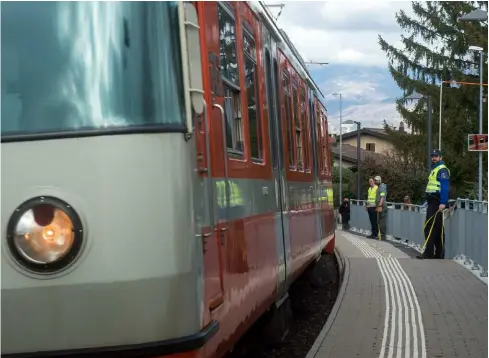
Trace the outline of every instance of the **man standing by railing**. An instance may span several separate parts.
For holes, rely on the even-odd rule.
[[[424,226],[424,233],[425,237],[424,250],[422,254],[416,257],[420,259],[444,259],[444,245],[445,238],[444,227],[443,210],[448,206],[449,182],[450,172],[443,162],[441,152],[436,149],[431,152],[432,165],[426,188],[426,197],[427,203],[426,220]]]
[[[369,178],[369,185],[366,210],[368,214],[371,226],[371,234],[368,238],[378,238],[378,225],[376,209],[376,195],[378,187],[375,183],[373,178]]]
[[[377,236],[382,240],[386,240],[386,231],[387,197],[387,190],[386,186],[382,181],[380,176],[375,176],[374,180],[378,188],[376,192],[376,209],[377,213],[378,229],[379,231]]]

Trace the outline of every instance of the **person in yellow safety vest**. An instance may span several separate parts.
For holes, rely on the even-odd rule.
[[[445,239],[444,226],[443,211],[448,204],[450,171],[443,162],[440,150],[436,149],[431,152],[432,163],[431,170],[425,192],[426,194],[426,200],[425,205],[427,205],[426,218],[424,226],[424,232],[425,240],[423,253],[416,257],[420,259],[444,259],[444,245]]]
[[[328,188],[327,191],[327,197],[328,203],[331,207],[331,209],[334,205],[333,190],[330,188]]]
[[[376,192],[376,198],[375,202],[377,214],[378,230],[378,237],[382,240],[386,240],[386,230],[387,226],[386,223],[387,217],[386,219],[387,211],[387,187],[385,183],[382,183],[381,176],[375,176],[374,180],[378,188]]]
[[[378,234],[378,225],[376,209],[376,195],[378,187],[375,183],[373,178],[369,178],[369,185],[367,201],[366,209],[368,214],[371,226],[371,235],[367,238],[377,238]]]

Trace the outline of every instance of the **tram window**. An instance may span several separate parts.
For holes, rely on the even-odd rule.
[[[3,2],[1,10],[1,45],[2,135],[42,132],[55,132],[153,125],[175,125],[184,129],[185,117],[178,25],[177,1],[167,2]]]
[[[323,161],[324,154],[322,148],[322,139],[323,135],[322,120],[322,114],[318,108],[316,106],[316,113],[317,139],[318,158],[319,166],[319,171],[324,174],[324,169],[325,169],[323,165],[324,163],[324,159]]]
[[[302,132],[300,116],[300,112],[298,92],[296,87],[293,88],[294,110],[294,118],[296,141],[297,165],[299,170],[303,170],[303,153],[302,136],[303,138]]]
[[[232,156],[242,156],[244,152],[244,134],[242,117],[240,93],[226,85],[224,85],[225,106],[226,126],[226,142],[227,148],[232,150]]]
[[[327,175],[330,171],[329,159],[330,155],[329,148],[328,137],[327,119],[326,115],[323,115],[324,137],[323,135],[322,142],[323,151],[324,169],[324,170]]]
[[[316,145],[316,138],[317,136],[315,122],[316,121],[315,116],[314,105],[311,99],[308,103],[309,107],[308,107],[310,115],[309,116],[309,120],[308,124],[310,131],[310,144],[311,142],[310,149],[312,154],[311,157],[312,159],[311,163],[312,167],[314,173],[319,173],[319,169],[317,163],[317,157],[318,155]]]
[[[267,47],[265,50],[265,59],[267,94],[266,98],[268,102],[268,114],[270,129],[270,137],[272,152],[271,150],[272,166],[275,169],[277,169],[279,165],[278,151],[281,151],[281,147],[277,147],[278,143],[276,133],[278,129],[275,115],[276,111],[275,106],[273,102],[274,98],[273,94],[274,94],[272,69],[270,52]]]
[[[288,75],[285,70],[283,73],[283,80],[282,84],[284,93],[285,115],[285,119],[287,128],[287,136],[289,159],[289,167],[295,167],[294,139],[292,135],[293,129],[292,106],[292,100],[290,92],[290,80]]]
[[[258,94],[257,68],[256,57],[256,50],[254,41],[251,36],[246,34],[243,35],[244,53],[244,60],[245,64],[244,68],[245,76],[246,93],[248,110],[249,134],[250,138],[251,154],[252,158],[261,160],[263,159],[262,144],[262,136],[259,106],[257,93]]]
[[[307,113],[305,95],[303,88],[301,88],[300,93],[301,117],[300,115],[301,121],[301,126],[303,135],[302,135],[304,150],[304,166],[305,170],[309,170],[310,169],[309,162],[309,137],[307,127]]]
[[[275,109],[278,139],[278,149],[279,147],[278,154],[280,159],[279,161],[281,169],[285,166],[285,156],[283,135],[282,128],[283,130],[282,116],[280,96],[279,88],[280,78],[279,66],[278,63],[277,58],[274,57],[273,62],[273,72],[274,76],[273,77],[275,86],[273,90],[275,94]]]
[[[236,27],[234,15],[231,10],[218,4],[217,6],[218,12],[219,31],[220,43],[220,62],[221,76],[232,82],[235,85],[239,86],[239,79],[236,34]]]

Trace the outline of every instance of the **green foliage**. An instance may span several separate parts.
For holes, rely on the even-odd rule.
[[[342,183],[344,184],[348,184],[354,178],[354,174],[350,169],[344,168],[342,170]],[[339,168],[340,167],[336,166],[332,168],[332,182],[335,183],[339,183]]]
[[[368,183],[369,178],[379,175],[387,186],[388,195],[387,200],[390,202],[402,202],[406,195],[410,196],[412,203],[416,203],[421,204],[424,200],[424,192],[427,180],[427,174],[426,170],[417,167],[408,162],[405,162],[400,154],[390,150],[386,155],[384,159],[375,161],[368,159],[361,162],[360,179],[362,190],[362,198],[367,199]],[[350,189],[356,189],[356,174]]]
[[[388,67],[393,78],[406,95],[416,92],[432,99],[432,148],[439,147],[438,139],[440,110],[442,111],[442,151],[444,160],[451,172],[451,197],[466,196],[473,197],[472,183],[477,182],[477,153],[467,151],[467,134],[478,133],[479,87],[464,85],[454,88],[444,87],[441,108],[440,107],[440,80],[447,80],[447,69],[452,80],[479,83],[478,73],[474,77],[472,69],[479,70],[479,55],[468,50],[470,45],[481,46],[487,54],[487,40],[488,28],[487,23],[457,21],[458,17],[478,8],[488,11],[488,3],[484,1],[432,1],[430,2],[413,2],[414,17],[409,17],[403,10],[396,14],[396,19],[401,28],[407,32],[401,38],[404,49],[394,47],[379,36],[379,43],[389,60]],[[399,112],[414,134],[408,135],[394,131],[385,125],[386,131],[391,138],[397,153],[407,166],[410,172],[416,173],[421,168],[426,168],[427,125],[427,108],[425,99],[417,102],[412,111],[407,109],[408,104],[400,97],[396,104]],[[487,134],[487,106],[483,105],[483,132]],[[484,153],[484,168],[487,168],[487,155]],[[484,57],[484,68],[487,68],[487,57]],[[483,88],[487,96],[487,87]]]
[[[351,191],[352,183],[355,179],[355,175],[350,169],[344,168],[342,170],[342,198],[347,197],[351,199],[356,199],[356,187]],[[337,207],[340,205],[339,198],[339,167],[334,166],[332,170],[332,178],[334,197],[334,206]]]

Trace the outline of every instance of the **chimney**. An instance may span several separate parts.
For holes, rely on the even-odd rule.
[[[401,121],[399,127],[399,132],[404,133],[405,133],[405,130],[403,121]]]

